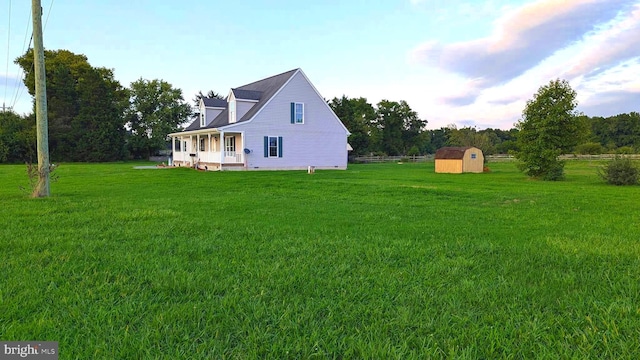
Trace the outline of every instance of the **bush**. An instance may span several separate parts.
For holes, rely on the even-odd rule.
[[[614,185],[634,185],[638,183],[639,175],[639,168],[628,158],[623,158],[617,157],[599,169],[598,174],[600,177],[608,183]]]
[[[623,147],[619,147],[616,152],[618,154],[634,154],[635,152],[633,147],[629,146],[621,146]]]
[[[420,151],[418,147],[415,145],[408,150],[408,151],[406,155],[411,156],[416,156],[420,155]]]
[[[598,155],[603,153],[604,151],[604,147],[599,143],[594,142],[591,142],[583,144],[577,146],[576,149],[576,153],[584,155]]]

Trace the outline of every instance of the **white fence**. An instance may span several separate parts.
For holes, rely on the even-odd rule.
[[[351,161],[358,163],[371,163],[394,162],[426,162],[434,160],[434,154],[427,154],[429,155],[417,156],[360,156],[352,158]],[[587,155],[568,154],[559,156],[561,160],[610,160],[615,158],[616,156],[628,158],[635,160],[640,160],[640,154],[617,155],[613,154]],[[512,155],[504,154],[485,155],[486,162],[508,162],[517,160]]]

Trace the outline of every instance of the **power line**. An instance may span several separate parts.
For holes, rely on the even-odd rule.
[[[8,19],[7,51],[6,71],[5,74],[5,88],[3,102],[3,112],[4,110],[4,105],[6,101],[8,86],[9,64],[9,58],[10,44],[11,36],[10,38],[11,24],[11,10],[12,4],[11,0],[9,0],[9,9],[8,13],[9,21]]]
[[[52,0],[50,4],[46,19],[45,18],[45,22],[43,31],[43,33],[45,29],[46,31],[46,27],[48,22],[49,16],[51,12],[52,7],[54,2],[54,0]]]
[[[15,79],[14,86],[16,90],[12,99],[12,107],[15,107],[15,105],[21,96],[22,88],[24,88],[19,85],[25,73],[21,66],[19,68],[19,74]],[[32,26],[31,21],[32,12],[29,11],[28,19],[26,27],[25,32],[23,43],[22,54],[26,54],[27,51],[30,46],[31,40],[33,36],[31,32],[31,38],[29,41],[29,46],[27,46],[27,39],[29,34],[29,30],[30,30]]]
[[[20,81],[25,74],[24,70],[20,66],[20,73],[16,79],[15,85],[16,89],[15,95],[13,99],[13,108],[20,98],[22,94],[24,86],[19,86]],[[27,36],[29,33],[29,29],[31,22],[31,11],[30,11],[24,39],[23,48],[22,54],[26,54],[26,53],[31,47],[31,43],[33,39],[33,32],[32,32],[27,46],[25,47],[27,43]],[[45,21],[43,32],[43,34],[45,30],[48,23],[48,20],[52,10],[53,4],[55,0],[52,0],[49,7]]]

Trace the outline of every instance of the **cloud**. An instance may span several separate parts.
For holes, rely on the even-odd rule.
[[[599,32],[588,37],[584,42],[589,45],[577,55],[570,69],[563,74],[563,77],[573,78],[584,74],[589,77],[594,77],[600,74],[608,68],[614,66],[627,59],[640,56],[640,4],[637,4],[633,10],[624,16],[617,22]]]
[[[513,10],[497,20],[492,36],[468,41],[449,44],[442,44],[436,41],[428,41],[412,50],[412,57],[419,62],[435,65],[441,68],[470,78],[481,79],[481,87],[489,87],[504,83],[519,76],[559,50],[583,39],[585,35],[594,30],[594,26],[614,19],[620,11],[626,9],[637,0],[541,0]]]
[[[579,106],[578,109],[589,116],[601,116],[606,117],[624,113],[636,112],[640,112],[640,91],[611,91],[609,92],[599,93],[586,100],[584,105]]]

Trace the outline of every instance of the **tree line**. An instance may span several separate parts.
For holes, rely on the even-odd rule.
[[[89,64],[87,57],[65,50],[47,51],[45,53],[49,141],[50,157],[53,162],[70,161],[99,162],[146,158],[166,146],[166,135],[179,129],[192,113],[191,106],[184,101],[181,90],[162,80],[137,79],[126,89],[114,78],[113,70],[102,67],[94,67]],[[35,117],[34,112],[23,116],[10,112],[0,112],[0,162],[33,162],[36,158]],[[33,65],[33,51],[31,50],[14,61],[23,69],[25,74],[24,83],[31,95],[35,95],[35,75]]]
[[[438,149],[445,146],[474,146],[480,148],[486,155],[516,153],[521,149],[518,140],[521,130],[517,125],[509,130],[494,129],[490,128],[478,130],[474,127],[458,127],[452,124],[438,129],[426,130],[427,120],[420,119],[405,101],[394,101],[382,100],[375,106],[369,103],[366,98],[350,98],[344,96],[329,100],[329,105],[351,133],[348,140],[353,149],[352,155],[416,155],[433,154]],[[640,151],[640,114],[636,112],[621,114],[609,117],[590,117],[580,114],[574,114],[580,130],[576,139],[570,140],[566,137],[561,137],[567,146],[563,148],[564,151],[583,154],[618,153],[634,153]]]
[[[167,134],[181,130],[181,125],[192,118],[192,108],[184,99],[181,90],[162,80],[137,79],[126,89],[114,77],[113,70],[90,65],[86,56],[73,53],[67,50],[45,51],[45,64],[47,71],[47,91],[50,156],[53,161],[74,161],[97,162],[147,158],[167,147]],[[350,155],[417,155],[432,154],[443,146],[476,146],[486,154],[519,153],[528,135],[522,120],[509,130],[448,126],[430,130],[426,129],[428,121],[419,117],[406,101],[382,100],[374,106],[363,97],[353,98],[342,96],[328,101],[329,105],[351,133],[348,140],[353,149]],[[607,117],[591,117],[573,112],[575,95],[566,83],[552,83],[545,90],[551,94],[535,94],[541,101],[559,94],[558,101],[569,95],[566,105],[572,105],[571,112],[566,114],[577,131],[575,138],[559,134],[560,147],[555,150],[585,154],[614,153],[634,153],[640,151],[640,114],[635,112]],[[22,116],[11,112],[0,112],[0,162],[28,162],[36,159],[35,116],[31,114]],[[24,82],[32,96],[34,91],[33,52],[29,52],[15,60],[25,72]],[[222,98],[215,90],[204,94],[200,91],[193,100],[195,105],[204,96]],[[536,118],[535,112],[529,113],[529,102],[523,114],[523,120]]]

